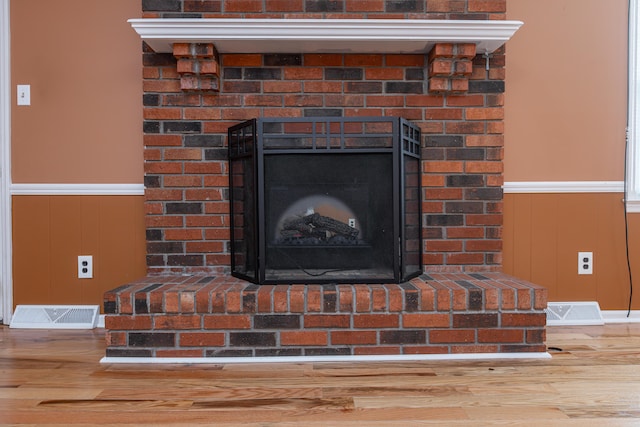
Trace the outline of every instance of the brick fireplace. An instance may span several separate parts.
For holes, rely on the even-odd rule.
[[[280,356],[361,355],[544,352],[546,289],[501,273],[502,197],[505,37],[495,35],[499,28],[520,26],[505,20],[506,1],[454,0],[232,1],[144,0],[143,19],[131,22],[143,39],[143,63],[146,224],[148,276],[105,293],[107,358],[190,358]],[[245,120],[260,118],[317,118],[402,117],[420,129],[421,241],[423,274],[403,283],[305,283],[257,285],[231,276],[231,229],[227,130]]]

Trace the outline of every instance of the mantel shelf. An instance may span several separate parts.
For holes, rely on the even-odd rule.
[[[147,44],[157,52],[172,52],[172,43],[214,43],[219,53],[427,53],[435,43],[476,43],[478,53],[491,53],[508,41],[523,23],[519,21],[493,20],[430,20],[368,19],[129,19],[129,23]]]

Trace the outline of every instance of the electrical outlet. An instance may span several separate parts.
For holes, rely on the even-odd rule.
[[[349,227],[355,228],[356,224],[356,222],[354,218],[350,218],[349,217],[348,222]]]
[[[92,256],[78,256],[78,278],[83,279],[88,279],[93,278],[93,261]]]
[[[593,274],[593,252],[578,252],[578,275],[589,275]]]

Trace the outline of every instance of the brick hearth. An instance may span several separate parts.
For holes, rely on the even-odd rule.
[[[107,339],[107,357],[205,357],[428,354],[544,352],[546,292],[545,288],[499,273],[443,273],[424,275],[402,284],[368,285],[255,285],[229,276],[181,275],[150,276],[110,291],[105,296]]]

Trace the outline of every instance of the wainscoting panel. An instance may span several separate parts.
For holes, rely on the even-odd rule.
[[[102,304],[104,292],[126,282],[145,275],[145,237],[143,203],[144,196],[48,196],[13,196],[13,283],[14,307],[19,304]],[[93,279],[77,279],[77,259],[78,255],[93,255]]]
[[[522,193],[506,193],[505,197],[504,266],[505,273],[545,286],[549,291],[549,301],[598,301],[603,310],[627,309],[629,296],[629,281],[627,271],[625,248],[624,208],[622,201],[622,193],[563,193],[542,194]],[[632,269],[636,277],[640,277],[640,262],[634,262],[640,252],[640,215],[629,214],[629,232]],[[594,275],[578,275],[578,251],[589,251],[594,253]],[[640,305],[640,299],[632,305],[637,309]]]

